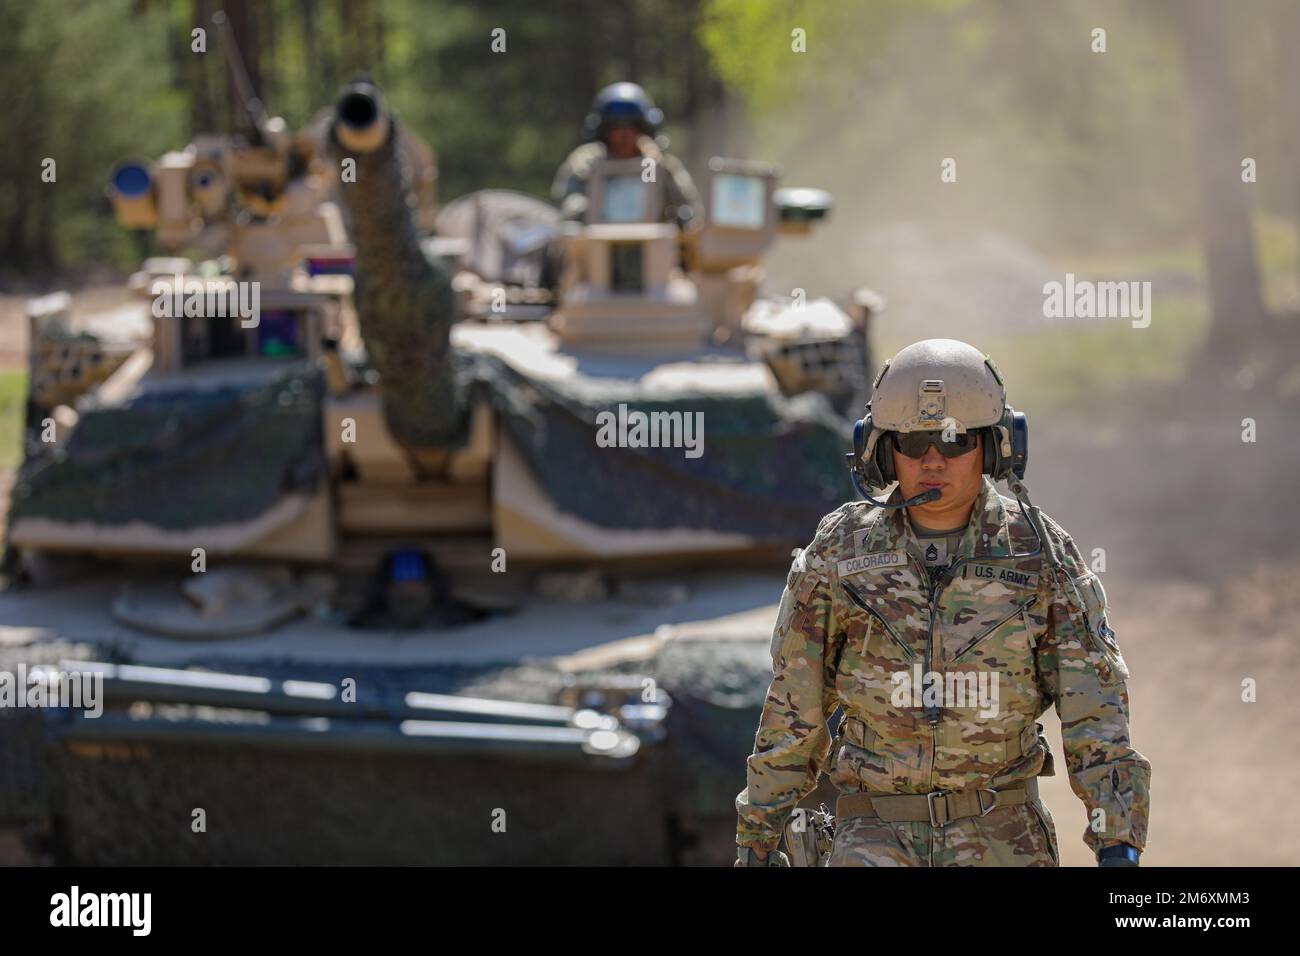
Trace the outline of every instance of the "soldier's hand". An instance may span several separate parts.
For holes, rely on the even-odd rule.
[[[789,858],[780,850],[769,851],[756,850],[741,846],[738,850],[738,856],[734,867],[760,867],[767,866],[786,867],[790,866]]]

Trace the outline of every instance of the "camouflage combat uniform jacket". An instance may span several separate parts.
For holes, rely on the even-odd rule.
[[[698,193],[691,177],[682,163],[675,157],[661,150],[650,137],[642,136],[639,141],[642,156],[656,161],[656,176],[664,185],[664,209],[661,218],[663,222],[683,224],[701,214]],[[552,188],[552,198],[567,218],[581,218],[586,208],[585,200],[588,180],[596,163],[608,157],[604,143],[597,141],[582,144],[573,150],[558,169]],[[576,205],[571,201],[571,197],[581,197]]]
[[[823,518],[809,547],[796,554],[782,599],[772,645],[774,672],[747,767],[747,788],[738,795],[738,845],[769,850],[776,847],[789,812],[815,784],[823,763],[840,792],[913,793],[1016,786],[1051,768],[1052,758],[1034,720],[1054,703],[1061,720],[1069,782],[1090,816],[1082,838],[1092,850],[1117,842],[1146,846],[1150,763],[1129,744],[1127,668],[1107,619],[1105,592],[1068,535],[1044,514],[1041,519],[1063,566],[1056,574],[1020,507],[986,479],[952,565],[932,583],[905,510],[882,510],[861,501],[847,504]],[[920,670],[997,678],[998,705],[989,717],[977,706],[949,707],[955,700],[895,702],[895,674]],[[924,864],[936,860],[928,822],[903,830],[898,862]],[[827,724],[838,707],[844,714],[833,747]],[[1056,862],[1055,835],[1048,816],[1051,856],[1039,853],[1045,866]]]

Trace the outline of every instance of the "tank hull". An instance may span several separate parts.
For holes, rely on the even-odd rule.
[[[513,642],[494,638],[503,621],[384,637],[302,620],[260,638],[182,643],[126,631],[93,610],[92,591],[65,591],[62,612],[36,640],[17,645],[22,622],[43,605],[0,595],[5,669],[43,663],[65,669],[115,654],[135,663],[108,667],[100,717],[68,709],[9,711],[0,743],[0,828],[22,832],[36,859],[68,865],[728,865],[734,854],[734,807],[770,673],[771,579],[736,576],[705,583],[675,608],[638,607],[620,600],[530,607],[512,616]],[[636,738],[635,752],[606,755],[577,748],[552,712],[586,704],[619,718],[619,732]],[[222,674],[279,689],[287,681],[339,687],[352,678],[358,703],[307,701],[220,687]],[[447,729],[414,692],[450,708],[494,700],[504,712]],[[662,709],[647,717],[580,689],[618,685],[637,703],[648,686]],[[537,724],[537,733],[519,733],[520,720]]]

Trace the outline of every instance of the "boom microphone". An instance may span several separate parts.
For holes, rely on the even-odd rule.
[[[941,499],[941,490],[933,488],[906,500],[900,503],[893,504],[875,499],[862,487],[855,468],[850,470],[851,479],[855,489],[862,498],[877,507],[888,510],[911,507]]]

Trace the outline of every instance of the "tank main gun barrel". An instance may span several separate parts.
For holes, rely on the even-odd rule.
[[[398,146],[397,121],[390,115],[379,87],[363,81],[345,86],[337,101],[330,139],[343,168],[339,192],[350,221],[350,236],[356,248],[354,299],[369,360],[380,376],[385,418],[394,438],[408,448],[446,448],[457,439],[463,419],[463,400],[456,386],[451,358],[450,329],[456,317],[450,270],[441,260],[427,257],[421,248],[409,170]]]
[[[356,153],[372,153],[381,147],[388,136],[390,121],[381,91],[371,83],[359,82],[346,87],[340,96],[336,108],[336,135],[340,144],[346,149]]]

